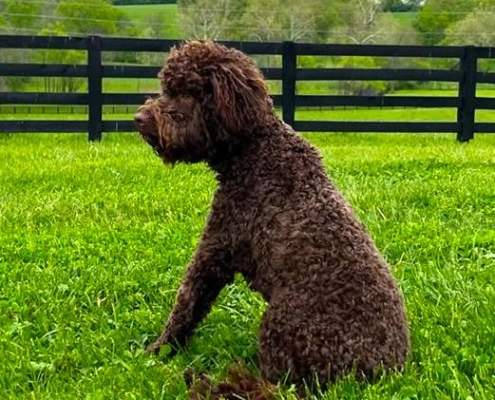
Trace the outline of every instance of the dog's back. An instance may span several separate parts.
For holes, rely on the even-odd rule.
[[[287,127],[283,127],[250,148],[239,158],[239,164],[226,182],[232,210],[243,210],[231,215],[236,220],[233,247],[238,250],[237,266],[254,289],[260,291],[270,303],[263,319],[260,337],[259,357],[264,376],[274,382],[289,371],[293,380],[309,379],[316,374],[321,382],[354,368],[368,375],[380,367],[395,368],[403,364],[409,348],[409,336],[402,298],[394,279],[364,227],[326,175],[317,150]]]

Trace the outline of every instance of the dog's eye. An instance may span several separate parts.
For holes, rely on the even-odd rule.
[[[183,121],[185,119],[185,115],[183,113],[179,112],[174,112],[176,113],[171,113],[171,116],[174,120],[179,121]]]

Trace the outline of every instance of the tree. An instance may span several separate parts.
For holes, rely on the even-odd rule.
[[[381,16],[382,6],[379,0],[356,0],[342,4],[342,23],[341,27],[335,30],[332,39],[338,42],[346,42],[358,44],[368,44],[376,42],[378,37],[385,31],[386,26],[377,22]]]
[[[85,34],[112,35],[118,34],[122,36],[131,36],[135,33],[135,29],[125,13],[117,8],[107,1],[103,0],[87,0],[83,1],[75,0],[61,0],[56,8],[56,12],[60,19],[62,28],[67,32]]]
[[[382,3],[383,10],[389,12],[410,12],[417,11],[420,7],[424,0],[384,0]]]
[[[462,19],[468,14],[474,10],[479,3],[479,0],[427,0],[425,4],[420,10],[414,25],[421,35],[422,43],[428,45],[435,45],[441,43],[445,38],[445,31],[450,25]]]
[[[135,5],[154,4],[173,4],[177,3],[177,0],[113,0],[113,4],[118,5]]]
[[[280,8],[281,13],[282,35],[284,39],[292,41],[310,41],[315,37],[316,25],[316,15],[311,11],[315,4],[307,4],[307,9],[301,9],[297,4],[291,3],[290,5],[284,8]]]
[[[34,61],[38,63],[55,64],[81,64],[85,62],[86,58],[86,52],[78,50],[63,50],[48,49],[44,50],[37,50],[34,57]],[[61,92],[74,93],[83,85],[85,80],[81,78],[50,77],[44,77],[44,88],[46,92]],[[61,23],[57,23],[39,31],[38,35],[51,36],[67,36],[67,33],[64,29]]]
[[[396,45],[416,45],[420,43],[419,34],[408,24],[403,22],[391,13],[381,13],[375,22],[378,30],[378,34],[374,36],[373,41],[374,43]],[[377,27],[386,27],[386,29],[381,29]]]
[[[477,10],[469,14],[463,19],[449,26],[445,33],[445,38],[443,44],[461,46],[468,45],[492,47],[495,42],[495,21],[493,18],[493,14],[495,7],[488,2],[483,2]],[[480,59],[478,63],[479,70],[488,71],[493,71],[495,68],[495,62],[490,59]]]
[[[159,12],[157,13],[153,13],[147,16],[145,23],[146,28],[141,34],[142,36],[152,38],[159,38],[165,36],[165,29],[167,17],[164,12]]]
[[[298,41],[320,41],[327,38],[329,29],[337,20],[335,6],[329,7],[325,0],[294,0],[289,3],[283,0],[250,0],[242,20],[243,31],[243,39],[262,41],[289,40]],[[338,0],[334,3],[342,2],[342,0]]]
[[[7,33],[32,33],[36,25],[40,23],[40,19],[38,14],[40,9],[40,3],[27,0],[5,0],[0,3],[0,31]],[[8,62],[13,63],[30,61],[29,53],[18,49],[1,49],[0,54],[0,62]],[[5,88],[12,91],[16,91],[20,90],[29,83],[31,77],[0,77],[0,87]]]
[[[462,20],[456,22],[449,26],[445,33],[445,37],[444,44],[453,45],[493,46],[495,42],[495,20],[492,13],[488,13],[483,10],[470,13]]]
[[[179,0],[178,4],[179,12],[179,20],[183,33],[187,38],[204,39],[230,39],[238,36],[240,26],[239,22],[246,7],[247,0]]]
[[[282,25],[278,11],[278,0],[251,0],[248,5],[242,19],[242,24],[243,28],[242,33],[242,38],[247,40],[264,41],[274,41],[280,38],[282,29]]]
[[[3,32],[7,30],[8,26],[7,21],[3,15],[1,13],[0,15],[0,32]]]
[[[40,2],[34,2],[27,0],[6,0],[4,12],[6,22],[11,28],[18,29],[26,29],[28,30],[33,28],[39,18]]]
[[[273,1],[263,1],[256,6],[257,10],[252,6],[250,10],[250,15],[247,15],[251,24],[247,25],[250,27],[249,35],[260,40],[277,40],[308,41],[312,36],[315,29],[315,18],[309,7],[306,9],[301,8],[299,4],[293,3],[286,7],[282,7],[279,0]]]
[[[339,81],[339,89],[342,94],[363,95],[375,95],[384,93],[387,89],[387,83],[382,81]],[[365,56],[346,56],[339,59],[338,66],[342,68],[376,68],[380,65],[373,57]]]

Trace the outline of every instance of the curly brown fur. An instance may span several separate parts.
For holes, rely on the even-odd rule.
[[[321,384],[354,370],[359,374],[370,375],[382,368],[395,370],[404,364],[409,348],[409,333],[401,294],[393,277],[366,230],[326,174],[318,151],[276,116],[261,73],[250,58],[238,51],[210,42],[193,41],[173,49],[160,75],[163,92],[159,98],[150,100],[140,108],[136,121],[140,133],[165,163],[206,161],[216,173],[218,185],[207,223],[196,252],[186,271],[174,308],[161,335],[148,351],[156,352],[166,343],[184,345],[223,287],[232,281],[236,273],[242,274],[253,289],[261,292],[268,304],[259,333],[259,361],[263,378],[274,383],[284,376],[297,383],[317,378]]]
[[[186,384],[191,388],[188,395],[189,400],[201,400],[205,399],[212,400],[242,400],[241,394],[247,400],[274,400],[275,385],[274,385],[260,377],[255,376],[245,368],[236,366],[229,369],[226,379],[218,384],[212,383],[209,377],[202,373],[197,376],[194,372],[190,371],[186,372],[185,377]]]

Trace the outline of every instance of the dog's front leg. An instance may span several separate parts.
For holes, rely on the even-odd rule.
[[[198,324],[209,311],[212,303],[216,298],[222,288],[233,280],[235,274],[231,267],[228,241],[220,235],[209,234],[206,230],[192,261],[188,267],[186,273],[179,290],[175,305],[162,333],[158,339],[146,349],[150,353],[158,353],[161,347],[166,344],[183,346],[191,335]],[[172,348],[173,353],[177,349]]]

